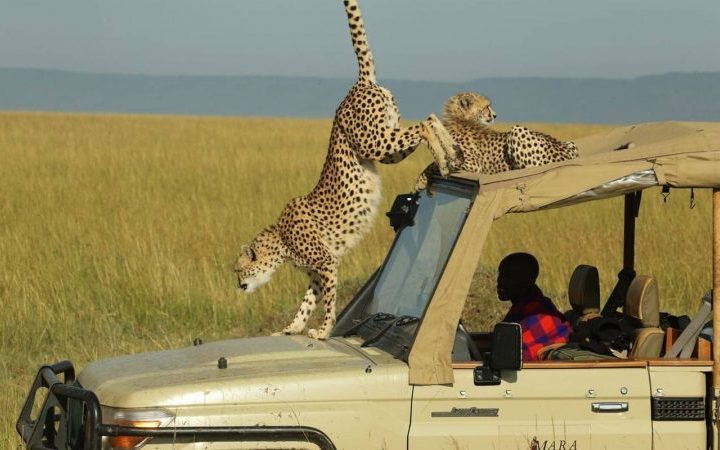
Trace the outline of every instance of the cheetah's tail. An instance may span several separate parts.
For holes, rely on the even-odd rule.
[[[352,44],[358,60],[359,68],[359,80],[367,80],[373,83],[376,83],[374,60],[367,39],[364,22],[362,16],[357,0],[344,0],[345,9],[348,19]]]

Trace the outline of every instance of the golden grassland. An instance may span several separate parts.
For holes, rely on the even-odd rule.
[[[331,120],[0,113],[0,303],[0,448],[17,448],[14,421],[34,372],[40,364],[69,358],[81,369],[88,361],[119,354],[185,346],[198,336],[206,340],[268,334],[281,328],[292,318],[306,285],[306,276],[288,266],[277,272],[271,282],[251,296],[237,295],[231,268],[238,249],[263,227],[272,223],[287,200],[310,190],[318,177],[325,155]],[[521,250],[533,252],[541,262],[540,285],[561,304],[566,305],[567,280],[575,264],[588,263],[599,266],[604,296],[610,291],[622,257],[622,199],[614,199],[557,210],[505,217],[493,227],[466,312],[468,323],[485,324],[495,319],[504,307],[494,297],[495,266],[504,253]],[[697,207],[689,209],[689,193],[676,190],[665,204],[657,190],[646,193],[638,225],[638,270],[658,277],[665,309],[675,312],[692,312],[710,281],[710,202],[708,193],[696,192]],[[393,236],[384,217],[378,217],[370,234],[344,258],[340,271],[340,300],[341,306],[381,261]],[[429,159],[423,147],[403,164],[381,167],[385,211],[396,194],[407,191]],[[601,126],[529,124],[566,140],[605,129]]]

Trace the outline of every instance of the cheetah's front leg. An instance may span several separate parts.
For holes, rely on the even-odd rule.
[[[318,274],[320,277],[320,286],[325,312],[322,325],[319,329],[310,329],[307,335],[311,338],[323,340],[328,338],[336,322],[336,307],[335,303],[336,297],[337,275],[337,265],[331,265],[318,270]]]
[[[337,279],[338,258],[331,253],[315,228],[303,228],[294,227],[287,230],[290,249],[295,255],[294,262],[301,267],[310,275],[311,283],[307,291],[303,302],[292,323],[283,330],[282,334],[298,334],[303,331],[311,313],[321,300],[325,308],[325,315],[322,326],[317,330],[311,329],[308,333],[309,337],[317,339],[327,339],[335,323],[335,302]]]
[[[427,120],[422,122],[422,128],[421,135],[426,141],[436,163],[441,176],[445,176],[460,165],[459,154],[456,150],[454,141],[440,120],[432,113]]]
[[[458,163],[458,157],[454,142],[441,122],[432,114],[429,118],[418,124],[405,128],[388,128],[381,122],[367,124],[361,123],[354,126],[348,125],[345,130],[351,140],[356,146],[355,150],[361,158],[378,161],[385,164],[393,164],[401,161],[414,151],[421,141],[425,140],[443,175],[447,175]],[[381,131],[374,133],[367,133],[366,129],[374,126]]]
[[[436,164],[432,163],[426,167],[424,171],[419,175],[416,181],[414,188],[414,192],[419,192],[423,190],[427,187],[430,176],[441,174],[440,173]]]
[[[312,273],[310,275],[311,280],[308,288],[306,292],[302,303],[291,324],[286,327],[280,332],[273,333],[272,336],[289,335],[295,335],[303,332],[312,313],[321,299],[317,297],[321,294],[319,284],[319,278],[316,274]]]

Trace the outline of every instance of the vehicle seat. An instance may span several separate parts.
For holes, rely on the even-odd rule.
[[[600,292],[598,268],[588,265],[578,265],[573,272],[569,282],[568,293],[569,302],[572,308],[571,310],[565,313],[566,317],[570,322],[573,327],[580,321],[585,321],[600,315]]]
[[[635,339],[628,358],[659,358],[664,339],[664,332],[659,326],[660,319],[659,310],[659,292],[658,285],[655,279],[649,276],[640,275],[634,278],[628,290],[623,312],[626,316],[635,319]]]

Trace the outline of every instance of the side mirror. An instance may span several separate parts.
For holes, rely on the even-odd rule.
[[[521,327],[518,323],[500,322],[494,328],[491,349],[490,365],[495,369],[500,370],[520,370],[522,367],[522,332]]]
[[[516,323],[510,323],[502,322],[497,324],[494,328],[491,346],[491,352],[483,354],[483,366],[474,368],[474,381],[475,385],[497,385],[501,383],[501,370],[521,370],[522,366],[522,331],[520,325]]]

